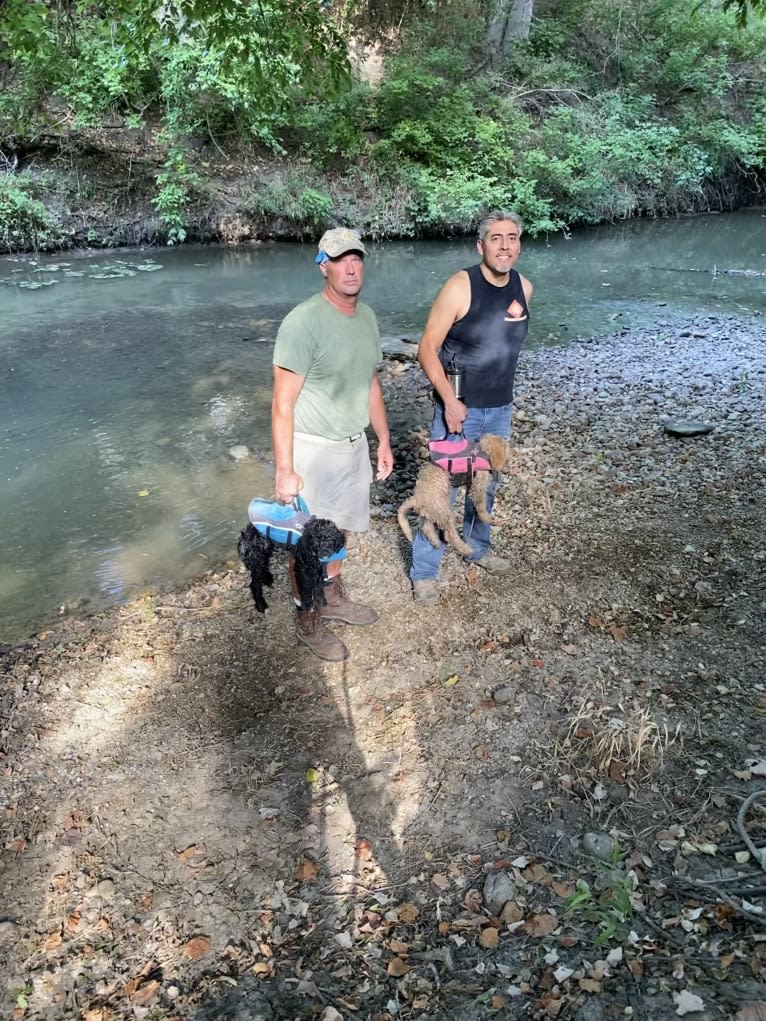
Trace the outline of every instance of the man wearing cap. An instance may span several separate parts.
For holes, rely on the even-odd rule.
[[[300,493],[314,516],[332,519],[341,530],[364,531],[369,527],[369,488],[373,477],[365,429],[370,423],[378,439],[376,480],[386,479],[394,468],[383,395],[376,369],[382,356],[377,320],[371,308],[358,299],[364,282],[365,249],[358,231],[334,227],[322,236],[316,261],[325,283],[323,290],[295,307],[286,317],[278,330],[273,359],[272,436],[276,470],[275,489],[277,498],[289,504]],[[317,611],[302,611],[294,579],[294,563],[290,566],[297,611],[296,637],[322,659],[337,661],[349,658],[345,644],[324,626],[325,619],[369,626],[378,619],[373,608],[349,600],[340,578],[342,560],[329,561],[325,581],[326,606]]]

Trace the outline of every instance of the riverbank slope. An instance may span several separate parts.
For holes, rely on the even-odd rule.
[[[496,509],[497,548],[516,565],[511,578],[490,578],[448,557],[439,606],[414,606],[406,573],[407,548],[392,517],[422,456],[429,405],[424,379],[410,360],[388,362],[384,379],[397,437],[398,473],[379,495],[373,529],[354,544],[347,571],[352,592],[380,607],[382,621],[372,629],[339,628],[354,657],[345,665],[322,665],[294,643],[284,567],[280,562],[267,616],[256,615],[241,568],[232,563],[184,591],[143,598],[105,615],[69,622],[3,653],[2,765],[6,792],[3,819],[0,942],[6,1010],[33,1019],[204,1018],[485,1018],[510,1012],[540,1018],[675,1017],[683,1006],[700,1018],[732,1016],[763,1000],[763,874],[747,845],[766,843],[763,807],[766,619],[765,332],[762,319],[661,317],[652,328],[527,354],[519,371],[512,465]],[[713,427],[697,436],[677,436],[680,421]]]

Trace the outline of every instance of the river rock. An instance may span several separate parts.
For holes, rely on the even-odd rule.
[[[483,905],[495,917],[500,915],[504,906],[507,902],[516,898],[517,890],[515,885],[507,873],[503,871],[496,871],[488,874],[485,880],[483,891]]]
[[[708,434],[713,431],[714,425],[706,422],[676,419],[662,421],[663,427],[667,434],[680,437],[691,437]]]
[[[239,462],[245,461],[250,459],[251,455],[250,449],[245,445],[236,445],[228,449],[228,454],[234,461]]]
[[[514,697],[514,690],[510,687],[506,685],[502,685],[493,692],[493,699],[496,704],[501,705],[507,704],[513,701]]]
[[[583,851],[587,854],[597,859],[606,861],[610,859],[615,849],[615,841],[610,835],[602,832],[588,832],[583,835],[582,842]]]

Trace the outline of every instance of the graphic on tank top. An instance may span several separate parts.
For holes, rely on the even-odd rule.
[[[509,322],[523,320],[527,318],[526,311],[523,305],[518,301],[514,299],[508,307],[504,321]]]

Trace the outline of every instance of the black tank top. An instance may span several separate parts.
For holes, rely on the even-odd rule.
[[[450,328],[439,354],[442,365],[446,368],[453,358],[464,371],[464,401],[467,407],[498,407],[512,403],[515,373],[520,350],[528,332],[529,313],[519,273],[511,269],[508,283],[502,287],[493,286],[484,277],[478,264],[467,269],[470,283],[471,303],[467,313]]]

